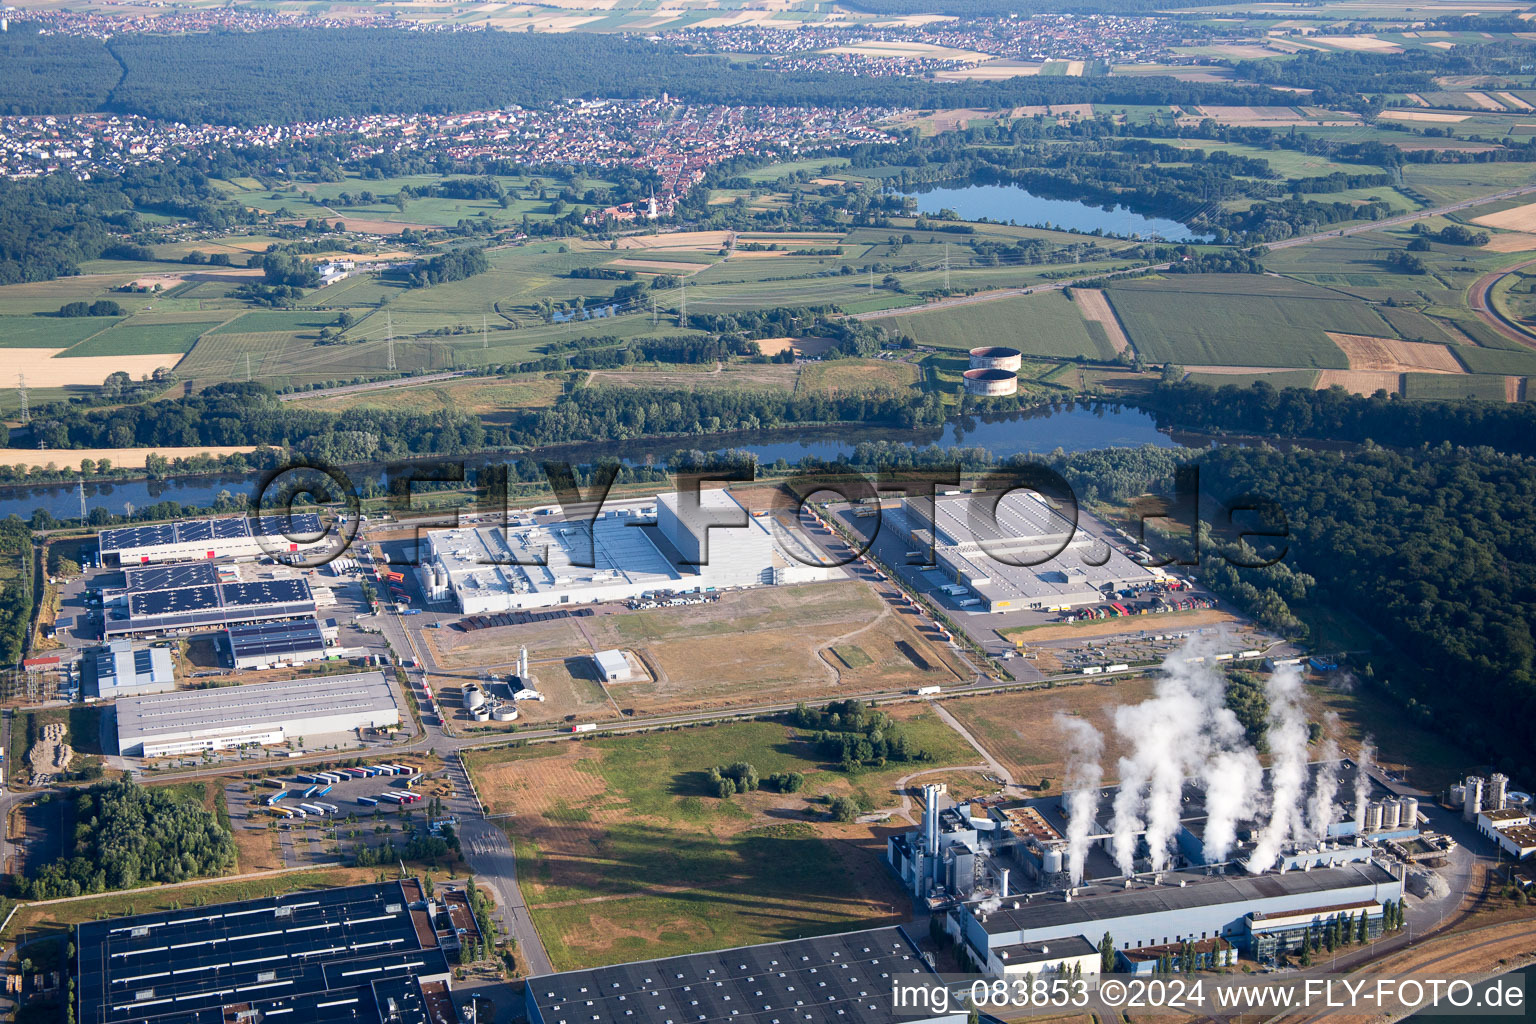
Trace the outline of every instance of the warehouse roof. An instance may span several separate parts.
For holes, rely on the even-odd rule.
[[[1254,875],[1208,875],[1189,873],[1164,873],[1162,884],[1138,883],[1138,888],[1126,889],[1116,885],[1080,887],[1070,903],[1055,893],[1012,902],[1007,907],[986,913],[981,926],[990,934],[1058,927],[1065,932],[1094,922],[1116,918],[1223,905],[1242,906],[1256,900],[1313,893],[1322,894],[1345,887],[1391,883],[1395,877],[1375,862],[1358,862],[1340,866]],[[974,912],[978,904],[967,907]]]
[[[326,645],[317,621],[310,619],[234,625],[225,631],[234,658],[289,654],[322,648]]]
[[[252,518],[241,517],[192,520],[176,523],[134,526],[104,530],[99,534],[99,545],[102,553],[216,540],[232,540],[256,537],[311,537],[323,532],[319,516],[312,513],[299,513],[291,516],[277,515]]]
[[[418,932],[403,883],[394,881],[81,923],[76,936],[81,1024],[133,1021],[137,1024],[223,1024],[226,1008],[247,1007],[266,1017],[312,1022],[384,1020],[387,1003],[393,998],[402,1022],[427,1022],[419,989],[420,979],[446,977],[451,969],[432,932]]]
[[[219,572],[213,565],[199,564],[125,571],[127,590],[104,594],[108,599],[126,593],[127,617],[107,617],[106,632],[112,634],[222,625],[262,618],[290,618],[315,613],[316,602],[308,581],[301,577],[268,579],[245,582],[217,582]]]
[[[898,1014],[890,1004],[894,977],[932,972],[903,930],[892,927],[667,958],[531,978],[527,983],[528,999],[537,1005],[544,1024],[618,1024],[729,1020],[749,1024],[769,1024],[773,1021],[876,1024],[912,1019],[910,1014]]]
[[[119,700],[116,710],[120,748],[128,750],[150,737],[235,729],[255,731],[261,727],[363,711],[396,707],[393,692],[382,674],[378,671],[334,676],[270,681],[210,689],[182,691]]]
[[[1043,942],[1025,943],[996,947],[991,951],[1008,966],[1026,965],[1039,963],[1054,964],[1069,958],[1094,955],[1099,952],[1097,946],[1080,936],[1064,936]]]

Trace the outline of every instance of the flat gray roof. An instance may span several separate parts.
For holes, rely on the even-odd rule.
[[[303,678],[125,698],[116,707],[120,747],[127,750],[149,738],[235,728],[252,730],[267,726],[396,707],[393,692],[380,671],[333,676]]]

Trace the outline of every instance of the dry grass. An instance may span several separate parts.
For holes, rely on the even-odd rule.
[[[1035,64],[1024,64],[1006,60],[998,60],[981,64],[970,68],[941,70],[935,73],[935,79],[943,81],[997,81],[1017,77],[1031,77],[1039,75],[1042,66]]]
[[[1117,353],[1124,353],[1130,349],[1130,343],[1117,317],[1110,306],[1102,290],[1094,289],[1073,289],[1073,299],[1084,319],[1101,324]]]
[[[829,363],[810,364],[804,367],[800,379],[800,390],[805,393],[824,392],[833,395],[875,391],[898,392],[907,390],[918,381],[919,369],[911,363],[882,360],[837,360]]]
[[[1479,225],[1521,232],[1536,232],[1536,203],[1528,203],[1520,206],[1475,218],[1473,222]]]
[[[1466,372],[1447,346],[1443,345],[1333,332],[1324,332],[1335,342],[1348,358],[1351,370],[1403,372],[1407,371],[1456,374]]]
[[[1312,40],[1340,49],[1351,51],[1381,53],[1402,53],[1402,47],[1395,43],[1372,36],[1313,36]]]
[[[1381,112],[1378,116],[1384,119],[1416,122],[1455,123],[1467,120],[1470,115],[1411,110],[1396,109]]]
[[[1202,609],[1192,611],[1170,612],[1152,616],[1134,616],[1086,621],[1080,624],[1062,624],[1028,628],[997,631],[1006,639],[1023,641],[1027,646],[1056,640],[1094,638],[1166,628],[1170,631],[1180,630],[1226,622],[1236,621],[1234,616],[1216,609]]]
[[[1393,372],[1364,370],[1329,370],[1320,371],[1315,387],[1319,390],[1325,390],[1337,386],[1347,391],[1364,396],[1372,395],[1379,390],[1392,394],[1401,394],[1403,390],[1401,375]]]
[[[1044,115],[1062,117],[1090,118],[1094,116],[1093,104],[1083,103],[1072,104],[1041,105],[1030,105],[1013,107],[1012,117],[1032,117],[1038,115]]]
[[[85,385],[98,386],[113,372],[124,371],[136,380],[162,367],[173,367],[182,357],[181,353],[131,355],[60,357],[66,348],[11,348],[6,350],[7,373],[13,377],[18,374],[24,374],[29,388],[54,388]]]
[[[99,463],[103,459],[109,459],[115,467],[144,467],[150,454],[158,454],[170,460],[205,455],[220,456],[239,452],[244,453],[254,451],[256,446],[213,446],[209,447],[168,447],[141,449],[133,448],[48,450],[10,449],[0,454],[0,462],[9,465],[72,467],[78,468],[82,459],[91,459]]]
[[[1493,235],[1488,243],[1481,248],[1489,251],[1499,253],[1522,252],[1536,250],[1536,234],[1521,232],[1511,231]]]

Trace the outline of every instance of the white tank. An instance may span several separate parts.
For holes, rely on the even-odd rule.
[[[1383,830],[1394,830],[1399,827],[1401,811],[1400,804],[1395,800],[1387,800],[1382,802],[1382,809],[1383,813],[1381,826]]]
[[[1044,864],[1044,871],[1048,873],[1055,873],[1063,870],[1063,856],[1060,849],[1046,849],[1043,860]]]
[[[465,688],[463,698],[463,705],[466,709],[473,710],[477,709],[485,703],[486,699],[485,692],[475,686],[470,686]]]
[[[490,708],[482,704],[476,707],[472,710],[473,719],[477,721],[488,721],[491,715]]]
[[[1383,810],[1381,802],[1372,802],[1367,806],[1364,827],[1366,831],[1378,831],[1382,828]]]
[[[508,722],[516,720],[519,713],[514,705],[507,703],[497,706],[492,712],[492,717],[495,721],[502,722]]]
[[[1400,800],[1401,807],[1400,828],[1417,828],[1418,802],[1415,798],[1405,797]]]
[[[1508,779],[1503,773],[1493,773],[1488,780],[1488,785],[1485,809],[1490,810],[1503,810],[1506,806],[1506,796],[1508,784]]]

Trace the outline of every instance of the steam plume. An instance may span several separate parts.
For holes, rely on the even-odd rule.
[[[1356,758],[1356,771],[1354,783],[1354,819],[1359,829],[1364,831],[1370,792],[1370,785],[1368,770],[1374,758],[1375,752],[1371,739],[1367,736],[1362,742]]]
[[[1305,831],[1301,805],[1307,774],[1307,729],[1301,705],[1302,690],[1300,672],[1295,666],[1281,666],[1268,680],[1266,691],[1269,702],[1269,742],[1273,757],[1271,775],[1272,808],[1269,821],[1261,831],[1257,845],[1248,862],[1248,871],[1258,873],[1273,866],[1283,845]]]
[[[1055,724],[1067,735],[1067,760],[1065,784],[1067,792],[1068,830],[1068,867],[1071,884],[1075,886],[1081,883],[1088,846],[1099,798],[1099,788],[1102,782],[1101,754],[1103,745],[1100,733],[1088,722],[1058,713]]]

